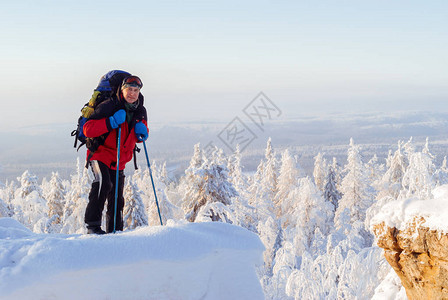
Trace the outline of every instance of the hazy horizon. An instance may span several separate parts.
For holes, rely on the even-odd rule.
[[[343,165],[350,138],[354,138],[355,143],[363,145],[362,152],[368,160],[375,153],[383,160],[390,149],[395,151],[399,140],[406,141],[412,137],[414,142],[421,147],[428,136],[431,150],[439,164],[448,151],[448,113],[440,112],[407,112],[383,114],[370,113],[336,114],[324,116],[319,115],[293,118],[280,117],[267,120],[261,129],[246,116],[241,111],[238,117],[254,135],[242,153],[247,172],[254,171],[263,155],[267,139],[271,136],[273,146],[278,155],[288,147],[293,154],[298,156],[301,167],[308,173],[312,167],[313,157],[320,151],[328,158],[335,156]],[[35,130],[32,134],[30,130],[8,133],[0,132],[0,139],[10,144],[0,144],[0,182],[14,180],[26,170],[38,175],[39,180],[50,177],[52,171],[58,171],[63,178],[67,179],[75,172],[77,156],[83,162],[85,158],[85,146],[77,152],[73,147],[74,139],[69,135],[75,124],[67,122],[58,124],[49,124],[28,128]],[[225,130],[232,120],[215,122],[187,122],[150,124],[151,133],[147,143],[150,159],[160,163],[166,161],[171,173],[175,177],[182,173],[193,153],[193,146],[200,142],[203,149],[209,144],[223,149],[227,155],[231,155],[234,145],[226,140]],[[145,168],[145,156],[141,153],[136,156],[140,167]],[[131,161],[126,167],[128,174],[133,172],[134,168]]]

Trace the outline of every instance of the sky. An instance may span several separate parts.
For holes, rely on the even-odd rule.
[[[100,77],[111,69],[121,69],[140,76],[144,83],[143,92],[152,123],[171,122],[230,121],[262,90],[284,113],[285,118],[311,113],[360,110],[446,109],[445,101],[448,94],[448,61],[446,55],[448,48],[448,3],[444,1],[167,1],[52,1],[17,1],[3,2],[0,14],[0,64],[2,68],[0,79],[2,109],[0,113],[0,132],[29,131],[42,124],[63,123],[76,123],[80,108],[88,100]]]
[[[270,135],[276,145],[289,135],[295,136],[295,132],[276,134],[280,129],[259,128],[245,116],[244,111],[262,91],[277,108],[275,121],[280,124],[297,121],[297,132],[303,132],[300,121],[308,118],[333,119],[359,113],[380,116],[398,114],[404,111],[448,112],[446,101],[448,97],[448,1],[383,0],[375,1],[342,0],[338,1],[233,1],[131,1],[38,1],[18,0],[4,2],[0,11],[0,89],[0,181],[16,177],[26,169],[48,177],[50,169],[61,171],[60,164],[64,164],[66,172],[74,168],[77,155],[83,158],[85,149],[75,152],[70,132],[75,129],[81,108],[90,98],[102,75],[113,69],[121,69],[141,77],[144,84],[142,91],[149,116],[150,135],[149,146],[150,157],[158,159],[157,154],[189,156],[193,153],[169,154],[167,150],[193,149],[194,143],[201,142],[203,147],[210,142],[225,148],[220,138],[229,125],[246,123],[258,138],[250,147],[263,144]],[[175,125],[179,134],[188,126],[212,126],[206,136],[200,132],[180,137],[168,128]],[[318,137],[319,128],[312,128],[312,140]],[[327,144],[332,142],[322,135],[322,143]]]

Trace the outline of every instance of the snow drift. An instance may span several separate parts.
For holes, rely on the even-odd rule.
[[[264,298],[260,283],[256,275],[256,266],[262,264],[262,253],[264,248],[258,236],[240,227],[218,222],[200,223],[170,223],[166,226],[143,227],[133,231],[101,236],[50,234],[34,234],[12,218],[0,218],[0,299],[260,299]]]

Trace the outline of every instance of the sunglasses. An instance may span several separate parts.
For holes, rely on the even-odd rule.
[[[142,82],[139,77],[135,76],[131,76],[126,78],[125,78],[122,84],[122,86],[127,85],[135,85],[139,87],[140,88],[144,87],[143,86]]]

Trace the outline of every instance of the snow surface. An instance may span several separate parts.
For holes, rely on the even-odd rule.
[[[395,227],[400,230],[404,229],[407,223],[413,220],[415,216],[422,216],[426,220],[423,226],[436,230],[442,233],[448,233],[448,224],[446,221],[446,216],[448,216],[448,185],[443,185],[435,188],[432,192],[432,196],[430,199],[408,198],[400,200],[396,200],[386,203],[372,219],[371,224],[379,224],[383,222],[390,227]]]
[[[262,264],[262,254],[264,248],[258,236],[243,228],[219,222],[196,223],[178,222],[170,222],[165,226],[144,227],[131,231],[100,236],[90,235],[35,234],[12,218],[0,218],[0,299],[264,299],[261,286],[256,274],[256,266]]]

